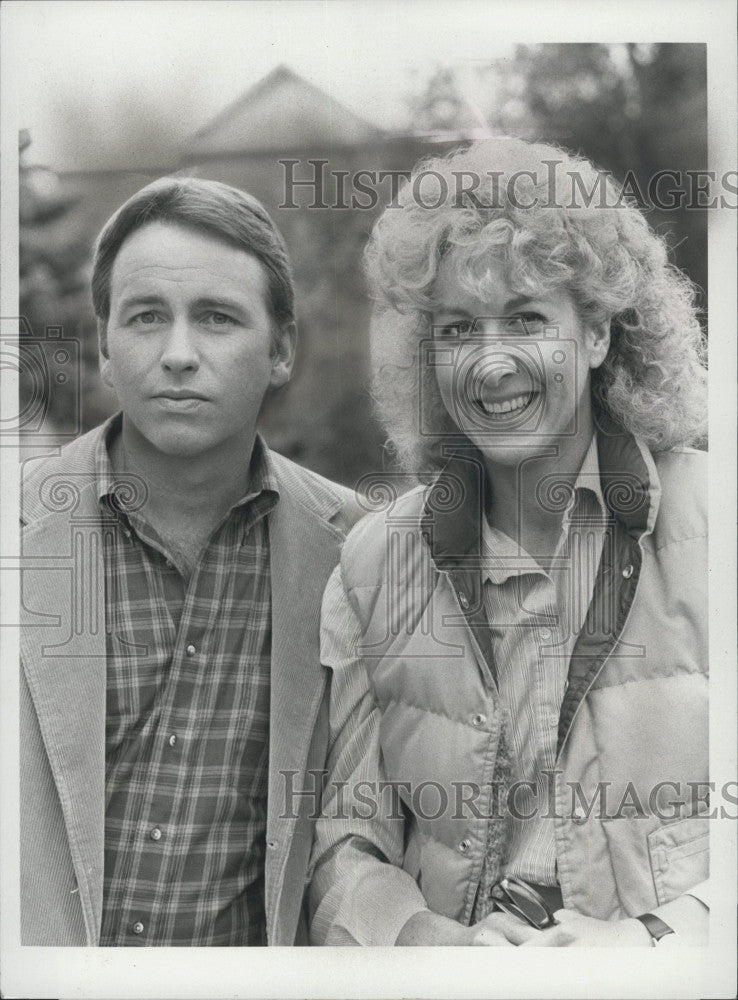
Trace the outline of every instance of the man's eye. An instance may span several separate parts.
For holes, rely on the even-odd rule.
[[[231,316],[223,312],[213,311],[205,315],[205,321],[214,326],[223,327],[233,325],[237,322]]]
[[[155,324],[158,320],[158,316],[154,311],[148,310],[132,316],[130,323],[148,326]]]
[[[471,333],[473,328],[473,322],[470,320],[459,320],[451,323],[434,326],[434,335],[438,338],[445,338],[462,337]]]

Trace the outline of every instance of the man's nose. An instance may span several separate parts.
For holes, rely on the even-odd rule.
[[[189,321],[185,318],[173,320],[168,330],[160,358],[160,363],[164,369],[173,373],[188,371],[196,371],[199,367],[199,356],[195,334]]]

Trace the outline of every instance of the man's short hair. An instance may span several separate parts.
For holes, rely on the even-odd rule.
[[[294,290],[292,274],[286,247],[281,235],[261,203],[248,193],[219,182],[196,178],[178,178],[166,177],[158,180],[141,189],[123,204],[106,223],[98,238],[95,248],[91,286],[94,311],[101,323],[101,348],[105,354],[107,350],[105,328],[110,312],[110,289],[113,266],[121,246],[131,234],[151,222],[172,223],[206,233],[252,255],[263,265],[266,274],[268,306],[275,324],[280,327],[294,320]]]

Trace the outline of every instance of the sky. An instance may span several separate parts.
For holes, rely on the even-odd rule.
[[[461,85],[471,92],[476,69],[492,60],[510,58],[516,44],[549,41],[695,41],[708,31],[729,0],[652,0],[645,5],[639,0],[394,0],[84,0],[3,0],[0,9],[3,76],[0,107],[9,135],[15,127],[31,130],[33,160],[58,169],[99,165],[119,166],[125,130],[132,125],[146,126],[163,149],[189,137],[277,65],[284,63],[382,128],[402,127],[408,120],[407,100],[438,66],[453,66]]]
[[[162,139],[191,134],[277,65],[284,63],[378,125],[391,128],[407,120],[407,95],[419,87],[435,66],[453,64],[459,68],[462,78],[482,62],[512,53],[512,37],[501,37],[488,3],[421,0],[387,3],[382,0],[280,0],[269,2],[167,2],[95,2],[66,0],[26,2],[15,0],[3,6],[3,29],[10,32],[17,64],[13,74],[19,126],[31,129],[34,160],[62,169],[105,154],[105,134],[113,147],[119,103],[124,97],[139,115],[161,119]]]

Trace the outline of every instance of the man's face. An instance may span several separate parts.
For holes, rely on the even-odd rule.
[[[610,339],[605,330],[587,327],[580,321],[573,298],[564,290],[531,297],[518,295],[510,286],[502,264],[491,262],[487,282],[490,292],[483,300],[462,287],[453,257],[442,262],[436,284],[432,319],[436,376],[442,400],[456,426],[478,447],[489,463],[515,466],[525,459],[549,454],[553,445],[559,458],[567,452],[573,440],[590,440],[593,428],[590,393],[590,373],[605,359]]]
[[[175,224],[153,222],[134,232],[121,246],[111,273],[111,304],[107,332],[108,357],[101,360],[102,377],[115,390],[125,416],[151,447],[169,456],[190,457],[220,449],[225,453],[250,443],[265,393],[272,386],[282,385],[289,379],[294,353],[294,325],[287,326],[276,337],[267,303],[266,279],[261,264],[254,256],[204,233]]]

